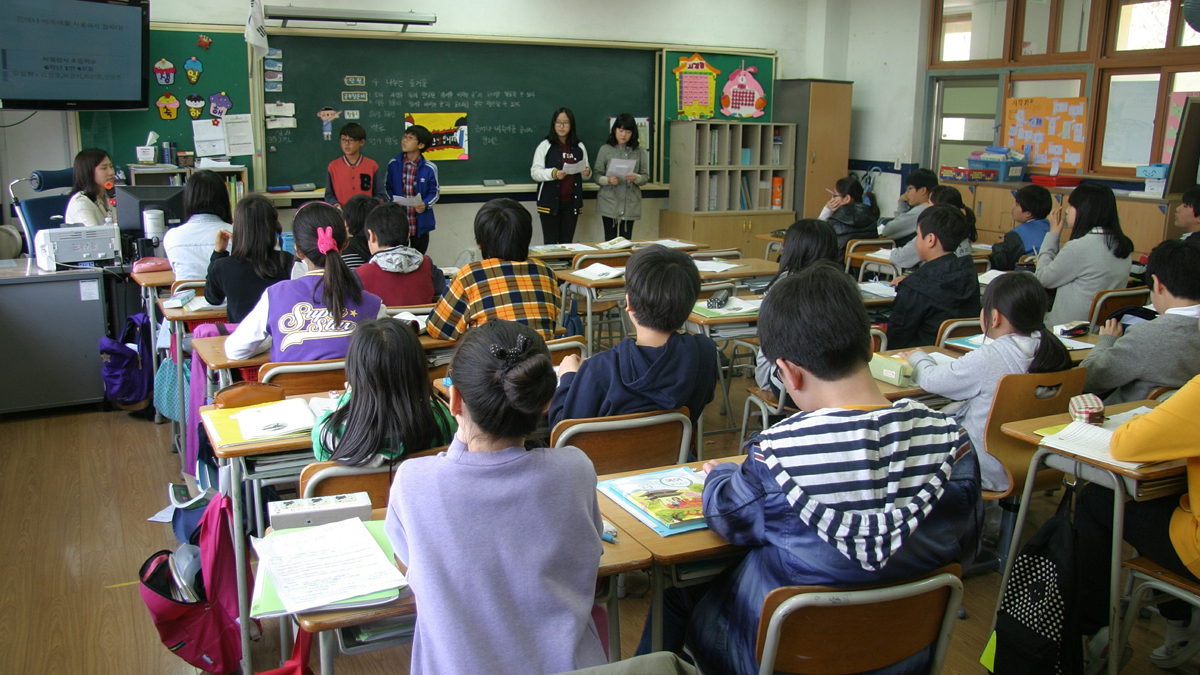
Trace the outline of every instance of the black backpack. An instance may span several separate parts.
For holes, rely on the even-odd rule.
[[[1082,638],[1079,630],[1077,604],[1075,600],[1077,574],[1076,561],[1076,532],[1071,517],[1073,494],[1068,488],[1055,514],[1035,535],[1017,557],[997,612],[994,675],[1079,675],[1082,671]]]

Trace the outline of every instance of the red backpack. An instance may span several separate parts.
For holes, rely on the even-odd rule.
[[[198,602],[184,602],[174,599],[171,592],[170,551],[160,551],[151,556],[140,569],[140,591],[164,645],[188,663],[205,671],[215,673],[230,673],[238,669],[242,655],[239,625],[235,559],[231,534],[232,506],[229,496],[218,494],[208,505],[201,520],[199,541],[203,587],[197,591],[201,598]],[[247,579],[253,579],[247,568]]]

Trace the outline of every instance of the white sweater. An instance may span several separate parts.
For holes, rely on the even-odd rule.
[[[213,214],[195,214],[186,222],[167,231],[163,238],[163,244],[166,255],[175,274],[176,280],[200,280],[205,279],[213,250],[217,231],[221,229],[232,230],[231,226]]]
[[[109,210],[107,201],[102,198],[91,200],[82,192],[75,192],[70,196],[64,216],[64,223],[69,226],[75,225],[92,226],[104,226],[106,216],[115,216],[115,213]]]

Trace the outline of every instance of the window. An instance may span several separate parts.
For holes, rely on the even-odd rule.
[[[1080,73],[1079,77],[1050,79],[1039,76],[1026,79],[1019,75],[1011,76],[1011,85],[1009,98],[1052,97],[1078,97],[1083,95],[1085,75]]]
[[[1088,39],[1092,0],[1019,0],[1018,15],[1021,30],[1019,35],[1020,43],[1016,60],[1063,60],[1059,59],[1037,59],[1036,57],[1054,54],[1069,54],[1089,51]],[[1083,57],[1077,56],[1073,60],[1078,60]]]
[[[1005,0],[941,0],[940,12],[934,12],[940,22],[938,33],[939,39],[936,53],[940,62],[982,61],[1000,59],[1003,53],[1007,7]]]
[[[1113,74],[1107,80],[1103,119],[1100,165],[1106,167],[1129,168],[1150,163],[1155,128],[1158,93],[1161,75],[1157,73]]]
[[[942,50],[942,61],[966,61],[970,59],[971,32],[971,23],[970,14],[945,17]]]
[[[1116,31],[1115,51],[1125,51],[1159,49],[1166,48],[1171,11],[1171,2],[1167,0],[1120,0]]]
[[[996,113],[999,96],[999,87],[995,78],[973,78],[969,79],[944,79],[937,82],[936,97],[939,112],[936,121],[935,137],[933,141],[933,166],[966,166],[969,154],[995,141]]]
[[[1062,0],[1059,25],[1058,48],[1059,53],[1085,52],[1088,48],[1089,26],[1091,15],[1091,0]]]

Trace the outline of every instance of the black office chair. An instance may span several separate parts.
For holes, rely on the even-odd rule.
[[[18,179],[11,182],[8,188],[13,205],[16,209],[25,239],[23,249],[25,253],[33,254],[35,234],[40,230],[60,226],[69,200],[69,190],[73,182],[73,170],[68,168],[54,171],[34,170],[29,178]],[[14,187],[20,183],[28,183],[30,189],[38,193],[46,191],[67,188],[67,191],[57,194],[28,198],[21,201],[14,192]]]

